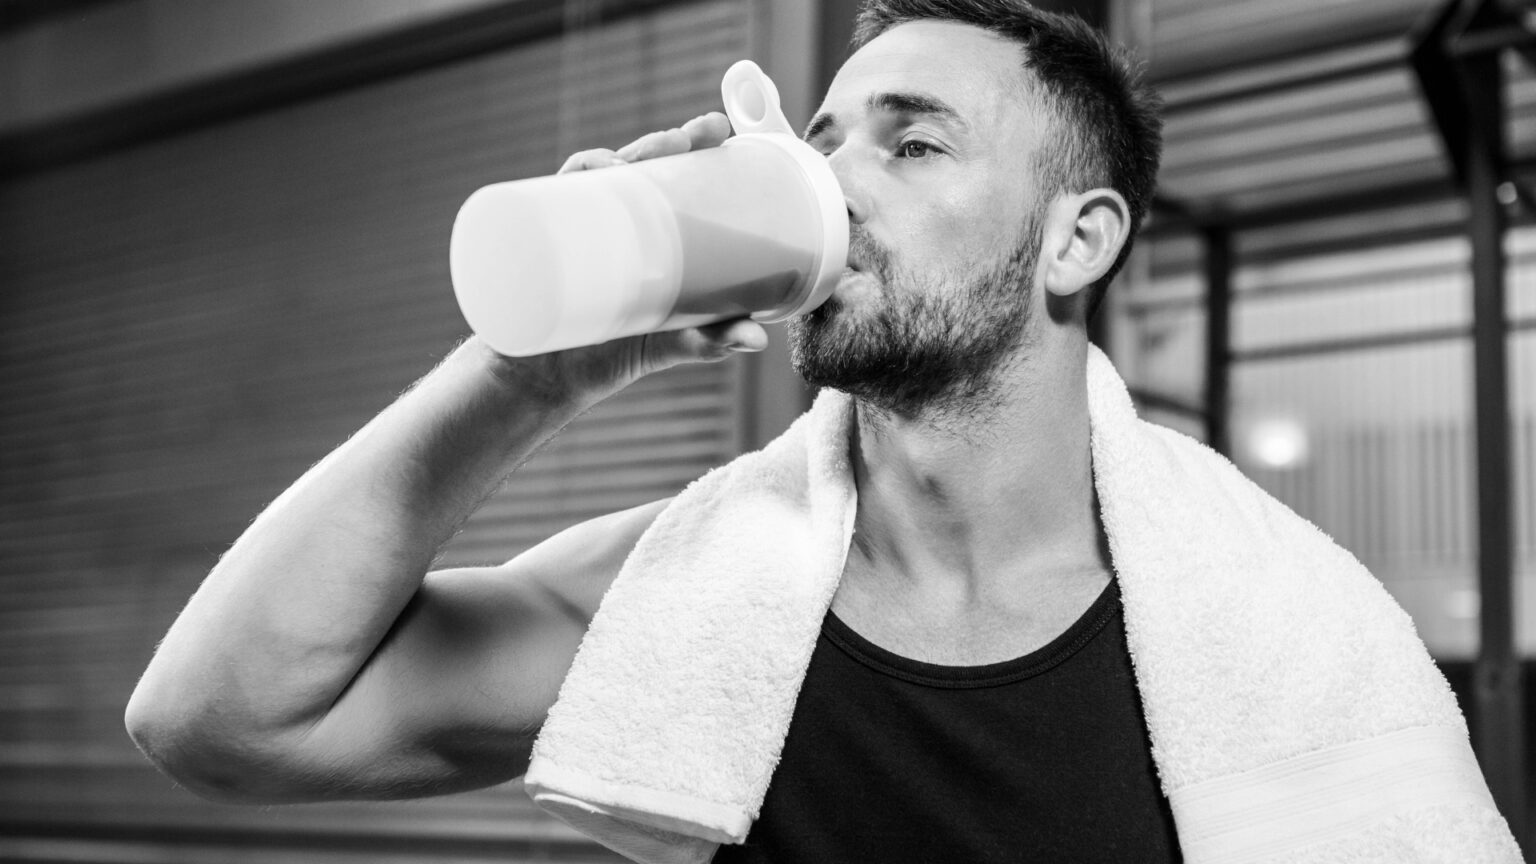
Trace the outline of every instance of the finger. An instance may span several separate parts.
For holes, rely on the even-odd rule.
[[[620,159],[613,149],[599,148],[579,152],[569,157],[557,173],[566,173],[624,164],[626,160]]]
[[[691,149],[699,149],[718,146],[728,138],[731,132],[731,126],[725,115],[719,112],[712,112],[693,119],[683,125],[682,130],[689,135]]]
[[[711,343],[725,346],[730,352],[755,352],[764,350],[768,345],[768,335],[766,329],[760,324],[748,318],[740,318],[699,327],[700,334]]]
[[[631,162],[688,152],[691,146],[689,135],[680,128],[650,133],[621,148],[616,155],[620,158]]]
[[[767,347],[768,341],[766,330],[759,324],[747,318],[700,327],[652,334],[646,337],[644,365],[651,371],[662,369],[684,362],[711,362],[721,360],[738,353],[760,351]]]

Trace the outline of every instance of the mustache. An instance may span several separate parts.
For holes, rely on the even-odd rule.
[[[892,274],[892,254],[889,249],[874,239],[862,226],[850,225],[849,234],[848,261],[862,271],[872,274],[883,283],[888,283]]]

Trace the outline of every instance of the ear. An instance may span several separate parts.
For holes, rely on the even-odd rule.
[[[1051,294],[1061,297],[1071,296],[1096,283],[1110,270],[1129,236],[1130,219],[1129,208],[1121,194],[1111,189],[1101,188],[1075,194],[1064,194],[1053,201],[1048,211],[1045,235],[1047,245],[1042,256],[1044,286]]]

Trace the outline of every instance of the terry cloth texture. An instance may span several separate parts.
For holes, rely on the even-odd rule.
[[[1103,353],[1091,348],[1087,369],[1094,478],[1124,608],[1126,633],[1161,783],[1170,800],[1186,862],[1262,862],[1521,862],[1520,854],[1476,767],[1459,707],[1404,612],[1351,554],[1247,480],[1230,462],[1192,439],[1137,419],[1125,387]],[[828,391],[779,440],[704,476],[679,495],[642,537],[603,600],[536,743],[525,785],[536,802],[604,845],[645,864],[703,864],[721,843],[742,842],[759,810],[783,745],[798,689],[844,564],[857,505],[848,453],[853,403],[845,394]]]

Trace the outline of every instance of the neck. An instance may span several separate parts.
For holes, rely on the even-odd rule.
[[[1092,474],[1085,375],[1086,345],[1031,357],[999,372],[999,385],[985,405],[972,404],[940,416],[897,416],[860,402],[857,408],[853,458],[859,501],[849,567],[882,593],[895,592],[956,608],[977,608],[1030,601],[1044,592],[1078,585],[1087,580],[1102,586],[1108,574],[1108,556],[1099,526]]]

